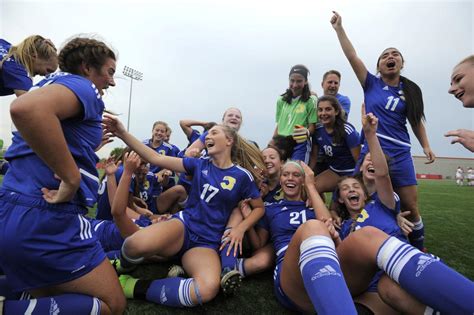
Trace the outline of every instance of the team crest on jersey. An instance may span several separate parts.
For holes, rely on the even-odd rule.
[[[148,190],[150,186],[150,183],[146,178],[143,185],[145,190]]]
[[[368,212],[364,209],[363,209],[357,218],[356,221],[361,223],[365,221],[365,220],[370,217],[369,216]]]
[[[233,177],[229,176],[225,176],[223,179],[223,182],[220,183],[220,186],[224,189],[231,191],[233,188],[236,182],[236,179]]]
[[[284,193],[282,189],[279,189],[276,193],[273,198],[275,201],[279,201],[283,199],[284,197]]]
[[[158,153],[162,155],[165,155],[165,150],[159,150]]]
[[[301,104],[297,105],[295,112],[298,113],[303,113],[305,111],[305,107],[304,104]]]

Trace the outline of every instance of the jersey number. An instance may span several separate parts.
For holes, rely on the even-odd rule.
[[[329,156],[333,156],[332,147],[333,146],[324,145],[323,148],[325,152],[326,155]]]
[[[387,102],[385,108],[386,109],[391,111],[395,111],[395,109],[398,104],[400,100],[400,98],[395,98],[394,96],[390,96],[387,98]]]
[[[202,192],[200,196],[201,199],[208,203],[219,191],[219,189],[207,183],[203,185],[204,190]],[[206,198],[206,194],[208,194],[207,196]]]
[[[306,222],[306,212],[304,209],[303,211],[297,212],[291,212],[290,215],[290,224],[300,225]]]

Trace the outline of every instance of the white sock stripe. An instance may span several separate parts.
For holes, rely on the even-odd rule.
[[[393,279],[398,283],[399,283],[399,277],[403,269],[410,259],[421,252],[419,251],[415,248],[411,248],[399,261],[394,267],[392,274]]]
[[[421,221],[421,217],[420,220],[417,222],[413,222],[414,226],[412,229],[415,230],[420,230],[425,227],[424,226],[422,219]]]
[[[101,303],[99,299],[94,297],[93,299],[93,303],[92,308],[90,314],[93,315],[100,315],[101,305]]]
[[[186,305],[185,301],[184,292],[184,288],[185,280],[180,280],[180,282],[178,290],[178,296],[179,300],[182,305]]]
[[[185,305],[187,306],[194,306],[194,304],[191,297],[191,284],[193,283],[194,279],[192,278],[184,280],[186,281],[186,295],[185,295],[187,298],[188,304]]]
[[[336,253],[334,249],[324,246],[325,247],[321,247],[323,246],[315,248],[309,249],[304,252],[300,254],[300,263],[308,259],[307,257],[308,257],[312,256],[314,259],[314,256],[321,255],[332,255],[337,260],[338,258]]]
[[[392,254],[385,265],[386,267],[385,271],[391,276],[393,276],[392,272],[393,274],[394,267],[395,269],[399,262],[410,249],[410,246],[402,243]]]
[[[327,258],[332,260],[337,263],[338,266],[339,264],[339,262],[337,256],[330,254],[326,254],[318,253],[307,257],[303,260],[300,260],[299,265],[300,265],[300,269],[302,272],[306,264],[315,259],[322,258]]]
[[[397,248],[398,244],[397,239],[392,237],[390,237],[383,243],[379,250],[377,254],[377,264],[380,269],[384,269],[384,267],[386,263],[391,256],[392,252]]]
[[[33,312],[35,308],[37,303],[37,299],[34,299],[30,300],[29,304],[24,314],[25,315],[32,315]]]
[[[334,243],[331,238],[330,238],[326,236],[315,235],[303,240],[300,246],[300,253],[304,252],[307,248],[312,248],[320,246],[326,246],[335,249],[335,247]]]

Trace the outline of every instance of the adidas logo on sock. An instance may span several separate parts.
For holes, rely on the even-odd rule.
[[[163,304],[167,301],[166,292],[166,287],[164,286],[163,285],[160,293],[160,303]]]
[[[315,274],[311,279],[313,281],[324,276],[337,276],[341,277],[341,274],[337,272],[334,268],[329,265],[327,265],[320,269],[320,271]]]
[[[425,269],[428,265],[429,266],[432,262],[437,261],[431,257],[427,255],[421,255],[418,260],[417,265],[416,274],[414,275],[418,278]]]

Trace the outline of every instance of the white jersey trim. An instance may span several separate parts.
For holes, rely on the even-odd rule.
[[[377,136],[381,138],[385,139],[398,144],[409,147],[411,148],[411,144],[407,143],[404,142],[388,136],[380,134],[381,133],[376,133]]]

